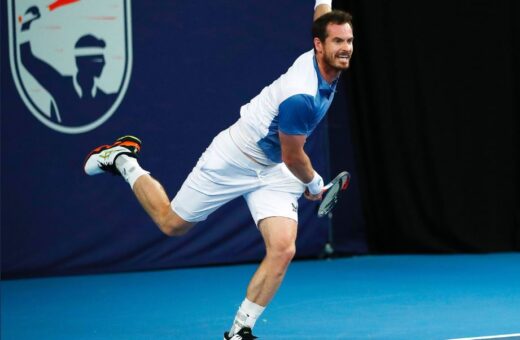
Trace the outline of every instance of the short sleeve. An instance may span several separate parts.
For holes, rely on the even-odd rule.
[[[313,100],[315,99],[311,95],[298,94],[288,98],[279,105],[279,130],[285,134],[294,135],[307,135],[312,131],[314,119]]]

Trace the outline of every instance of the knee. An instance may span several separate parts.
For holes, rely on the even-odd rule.
[[[294,257],[296,252],[296,248],[294,244],[293,244],[288,247],[288,248],[284,250],[283,255],[284,261],[288,264],[291,262]]]
[[[194,224],[186,221],[175,215],[171,215],[159,222],[158,225],[159,229],[166,235],[172,237],[177,236],[181,236],[187,233],[191,229]]]
[[[296,248],[294,242],[286,244],[277,246],[272,248],[273,249],[268,249],[268,256],[272,257],[282,268],[286,268],[290,263],[294,257],[296,252]]]
[[[182,236],[188,232],[190,228],[182,225],[170,224],[162,224],[160,225],[159,226],[160,230],[166,235],[170,237],[178,236]]]

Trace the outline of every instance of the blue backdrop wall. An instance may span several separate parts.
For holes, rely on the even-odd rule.
[[[259,260],[264,256],[263,243],[242,199],[235,200],[218,211],[184,237],[168,238],[162,235],[140,207],[126,183],[121,179],[106,175],[88,178],[82,171],[84,158],[91,147],[112,141],[123,134],[134,134],[144,140],[140,163],[162,182],[170,197],[174,195],[202,152],[216,134],[238,119],[240,107],[286,70],[297,56],[312,48],[310,34],[313,3],[296,0],[285,0],[282,10],[265,1],[167,1],[81,0],[68,4],[64,1],[8,0],[1,4],[1,124],[2,276],[11,277],[152,269]],[[72,79],[83,62],[104,66],[97,95],[106,94],[110,105],[83,102],[78,104],[52,93],[52,86],[61,80],[44,81],[52,72],[39,69],[27,62],[29,53],[22,45],[28,41],[31,45],[33,57],[42,61],[64,80],[61,88],[77,86]],[[315,218],[312,203],[301,201],[297,257],[318,255],[327,241],[328,221]],[[308,151],[319,171],[328,175],[325,135],[323,127],[308,142]],[[94,117],[81,121],[67,120],[67,102],[70,114],[85,107],[96,108]],[[88,60],[90,54],[104,52],[103,60]],[[78,38],[90,36],[99,40],[85,38],[81,44]],[[29,10],[37,6],[39,14]]]

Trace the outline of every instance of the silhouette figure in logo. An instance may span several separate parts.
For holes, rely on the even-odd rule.
[[[97,86],[97,81],[101,75],[105,65],[104,50],[106,46],[105,41],[89,34],[80,37],[75,44],[74,51],[77,70],[76,75],[63,75],[47,62],[35,56],[32,51],[30,41],[25,42],[20,44],[20,53],[22,64],[27,70],[52,97],[50,105],[50,119],[63,125],[74,126],[84,125],[94,121],[108,111],[117,98],[117,93],[106,93]],[[21,30],[26,31],[30,29],[31,23],[40,18],[38,7],[34,6],[26,11],[25,16],[30,18],[22,24]]]

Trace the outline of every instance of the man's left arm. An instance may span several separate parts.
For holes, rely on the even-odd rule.
[[[314,13],[313,20],[314,21],[323,15],[331,11],[332,9],[332,0],[316,0]]]

